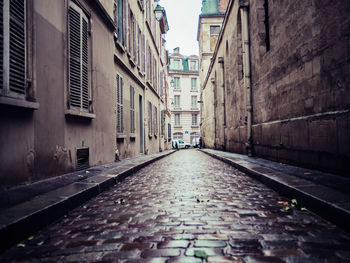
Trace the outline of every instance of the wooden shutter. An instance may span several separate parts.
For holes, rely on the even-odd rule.
[[[3,34],[4,36],[3,29],[3,0],[0,0],[0,89],[4,88],[3,87],[3,62],[4,52],[3,45],[4,47],[3,41]]]
[[[17,92],[15,93],[25,94],[26,74],[26,29],[25,25],[26,21],[26,0],[10,0],[10,16],[9,30],[10,34],[9,41],[9,57],[10,61],[9,66],[9,75],[10,91]]]
[[[69,11],[69,90],[70,106],[79,108],[80,109],[89,110],[89,97],[88,58],[88,21],[87,17],[83,14],[82,10],[74,4],[72,2]]]
[[[123,131],[123,80],[118,74],[117,77],[117,131],[118,133],[122,133]]]
[[[132,86],[130,86],[130,132],[133,133],[135,132],[135,101],[134,103],[135,94],[134,87]]]
[[[128,51],[128,39],[127,35],[128,25],[128,7],[125,1],[126,0],[123,0],[123,35],[124,45],[127,49]]]

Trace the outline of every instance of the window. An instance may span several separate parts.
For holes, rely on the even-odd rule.
[[[116,31],[118,39],[120,43],[125,44],[124,34],[124,0],[114,0],[114,20],[117,26],[117,31]]]
[[[176,114],[175,115],[175,126],[179,126],[181,125],[180,122],[181,124],[180,120],[181,122],[180,118],[180,114],[178,113]]]
[[[166,117],[165,112],[163,109],[161,112],[161,135],[164,135],[165,133],[165,115]]]
[[[197,79],[195,78],[191,78],[191,90],[197,90]]]
[[[174,64],[173,68],[176,69],[180,69],[180,60],[176,59],[172,61],[174,62]]]
[[[179,132],[177,132],[173,134],[173,139],[175,140],[179,140],[177,139],[183,140],[183,133]]]
[[[196,109],[197,109],[197,96],[191,96],[191,108]]]
[[[88,30],[89,24],[89,20],[82,10],[82,9],[72,2],[70,2],[69,13],[69,104],[70,108],[74,108],[83,111],[89,111],[89,47]]]
[[[190,133],[190,143],[194,144],[194,139],[199,138],[200,137],[199,132],[194,132]]]
[[[180,108],[180,95],[175,95],[174,98],[174,107],[176,108]]]
[[[154,106],[153,109],[153,131],[154,135],[158,135],[158,116],[157,107]]]
[[[152,136],[153,129],[152,128],[152,105],[150,101],[148,101],[148,130],[149,136]]]
[[[178,77],[174,77],[174,89],[180,89],[180,78]]]
[[[18,98],[25,98],[27,92],[26,89],[26,0],[16,1],[6,1],[0,0],[0,50],[1,53],[0,58],[0,95]]]
[[[210,26],[210,36],[212,36],[219,35],[220,31],[220,26]]]
[[[197,65],[196,61],[190,61],[190,70],[192,71],[196,71],[197,69]]]
[[[198,125],[197,118],[198,115],[196,114],[192,114],[192,126],[197,126]]]
[[[146,35],[142,34],[141,52],[142,68],[142,70],[145,74],[146,70],[146,65],[145,58],[146,60],[145,53],[145,36]]]
[[[171,125],[172,124],[168,123],[168,141],[172,140],[171,139]]]
[[[135,133],[135,92],[134,87],[130,86],[130,133]]]
[[[123,79],[117,73],[117,132],[119,133],[123,133]]]

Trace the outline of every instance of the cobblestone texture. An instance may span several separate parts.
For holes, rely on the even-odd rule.
[[[181,150],[168,157],[148,166],[82,206],[72,211],[65,217],[9,250],[0,256],[0,262],[153,262],[183,262],[228,262],[245,263],[280,262],[294,263],[305,262],[350,262],[350,235],[307,211],[292,209],[286,211],[278,201],[288,201],[273,191],[230,166],[195,150]],[[206,260],[194,257],[197,250],[205,252],[208,256]]]

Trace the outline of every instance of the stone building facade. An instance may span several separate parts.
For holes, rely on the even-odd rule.
[[[345,0],[337,1],[274,1],[268,0],[246,1],[237,1],[231,0],[221,29],[208,72],[205,76],[201,91],[204,109],[214,109],[209,111],[203,110],[201,131],[204,138],[204,144],[208,147],[246,154],[283,162],[345,174],[349,173],[350,145],[350,114],[350,91],[348,87],[350,83],[349,37],[350,19],[349,14],[350,2]]]
[[[169,57],[168,83],[172,83],[169,92],[171,116],[172,138],[175,139],[182,139],[184,142],[192,144],[193,138],[200,138],[199,120],[200,122],[200,110],[198,101],[199,99],[199,63],[198,56],[192,55],[187,57],[180,54],[179,48],[175,48],[173,53]]]
[[[25,0],[15,1],[1,0],[0,33],[1,63],[0,82],[0,188],[31,182],[96,165],[114,162],[116,158],[130,157],[142,153],[159,151],[166,148],[165,136],[161,136],[161,111],[166,110],[165,97],[165,84],[166,60],[163,35],[167,29],[166,15],[161,22],[154,22],[155,1],[63,0]],[[146,112],[146,103],[152,101],[153,110],[159,132],[159,137],[147,137],[149,116]],[[142,61],[151,61],[153,74],[151,79],[142,66]],[[123,26],[124,42],[120,40],[120,31]],[[123,25],[117,22],[120,16],[124,16]],[[124,10],[115,8],[120,2]],[[145,114],[141,117],[139,104]],[[163,120],[170,122],[170,115]],[[147,22],[146,15],[151,21]],[[141,152],[141,140],[143,145]]]

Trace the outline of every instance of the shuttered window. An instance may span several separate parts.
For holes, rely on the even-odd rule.
[[[0,59],[0,82],[1,94],[12,97],[23,98],[26,94],[26,0],[1,0],[0,3],[0,50],[1,54]]]
[[[142,71],[145,73],[146,71],[146,69],[145,64],[146,66],[145,58],[146,60],[145,53],[145,46],[146,48],[145,41],[145,36],[146,35],[142,34],[141,52],[142,67]]]
[[[114,20],[117,26],[117,33],[118,39],[120,43],[124,44],[124,0],[114,0]]]
[[[135,133],[135,92],[134,87],[130,86],[130,131],[131,133]]]
[[[117,133],[123,133],[123,81],[122,77],[117,74],[117,96]]]
[[[88,19],[81,9],[75,4],[71,2],[69,10],[69,102],[71,108],[76,108],[83,111],[89,111],[89,75],[88,71],[89,55],[88,30],[89,24]]]
[[[153,129],[152,128],[152,106],[151,102],[148,101],[148,130],[149,136],[152,136]]]

